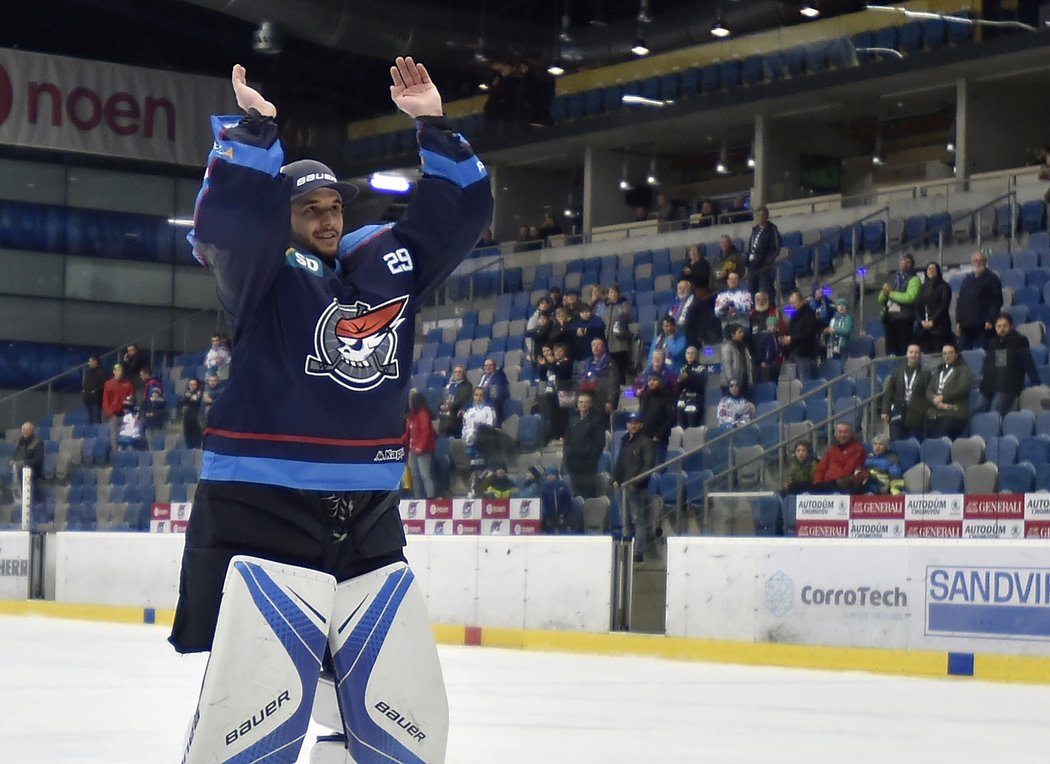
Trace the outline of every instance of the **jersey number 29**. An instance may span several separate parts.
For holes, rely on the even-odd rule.
[[[397,274],[414,270],[410,254],[406,248],[400,248],[394,251],[386,253],[383,258],[389,270],[393,274]]]

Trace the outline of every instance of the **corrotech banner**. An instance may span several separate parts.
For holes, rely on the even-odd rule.
[[[0,49],[0,144],[105,155],[165,163],[202,165],[212,145],[208,115],[238,113],[228,80],[5,49]]]

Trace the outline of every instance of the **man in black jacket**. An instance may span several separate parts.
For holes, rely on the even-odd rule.
[[[1041,383],[1031,353],[1028,339],[1013,328],[1012,316],[1003,312],[995,318],[993,336],[987,341],[978,398],[973,413],[985,412],[993,410],[1004,416],[1011,410],[1024,387],[1024,380],[1026,373],[1033,386]]]
[[[578,394],[576,403],[578,415],[573,417],[567,426],[563,440],[563,455],[564,471],[568,474],[573,492],[585,498],[597,497],[597,468],[599,459],[605,448],[605,438],[607,419],[603,413],[596,413],[593,409],[594,402],[593,394],[587,391],[582,391]]]
[[[632,413],[627,420],[627,432],[622,439],[613,475],[613,486],[618,492],[625,482],[651,469],[654,465],[654,451],[652,439],[642,434],[642,417],[637,413]],[[646,516],[646,506],[648,495],[648,478],[626,486],[626,507],[622,507],[626,526],[627,517],[634,529],[635,547],[634,562],[642,562],[644,558],[644,550],[648,540],[648,522]],[[621,504],[624,497],[620,494]]]
[[[781,249],[781,239],[777,226],[769,221],[768,209],[764,205],[756,210],[756,224],[753,228],[748,242],[747,265],[749,276],[749,289],[752,294],[762,290],[770,295],[774,295],[773,282],[773,264]]]
[[[819,334],[817,318],[808,301],[803,299],[799,291],[793,291],[788,299],[792,310],[787,336],[783,337],[782,341],[787,350],[787,360],[796,366],[799,379],[806,380],[814,377],[816,372],[816,357],[817,349],[816,340]]]
[[[956,329],[959,339],[960,350],[983,348],[994,332],[994,323],[1002,307],[1002,285],[998,276],[987,267],[987,256],[982,252],[976,252],[970,260],[974,271],[965,277],[961,285],[956,305]]]
[[[13,485],[16,495],[20,496],[20,488],[22,484],[22,471],[26,466],[32,470],[33,495],[35,495],[42,471],[44,460],[44,444],[36,434],[34,425],[27,421],[21,427],[21,436],[18,440],[11,458],[11,468]]]
[[[103,388],[109,376],[101,366],[98,356],[91,355],[88,360],[87,365],[84,369],[82,381],[82,397],[88,412],[88,424],[100,424],[102,420],[102,408]]]

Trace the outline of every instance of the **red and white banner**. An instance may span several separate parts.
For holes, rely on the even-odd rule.
[[[502,536],[540,535],[541,530],[540,499],[431,499],[427,500],[402,500],[398,506],[406,534],[415,535],[469,535]]]
[[[209,114],[238,114],[229,80],[0,48],[0,144],[114,156],[155,162],[202,166],[212,145]]]
[[[150,533],[185,533],[187,528],[192,506],[191,502],[173,502],[171,503],[156,503],[151,506]]]

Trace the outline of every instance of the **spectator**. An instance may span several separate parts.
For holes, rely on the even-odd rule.
[[[229,377],[231,356],[229,338],[222,334],[216,333],[211,336],[209,349],[206,354],[204,361],[207,375],[216,374],[221,382],[225,382]]]
[[[129,396],[125,401],[117,438],[117,445],[120,450],[141,450],[145,448],[143,421],[133,396]]]
[[[494,470],[482,481],[480,493],[483,497],[491,499],[511,499],[518,493],[518,487],[508,475],[506,463],[501,461],[496,463]]]
[[[778,312],[776,308],[772,306],[769,295],[761,291],[754,295],[754,306],[749,315],[748,320],[750,328],[750,336],[757,337],[758,333],[766,329],[768,319],[772,317],[782,323],[782,317]],[[787,328],[781,323],[780,329],[782,332]]]
[[[809,301],[812,308],[818,324],[821,330],[829,325],[836,311],[835,305],[832,301],[833,290],[829,287],[823,287],[818,281],[812,285],[812,294]]]
[[[650,364],[637,375],[634,384],[635,395],[639,398],[647,386],[649,377],[656,374],[662,377],[665,388],[677,392],[677,376],[667,359],[664,350],[658,349],[653,352]]]
[[[676,396],[664,385],[661,376],[654,374],[649,377],[647,384],[640,397],[639,411],[643,424],[643,433],[653,441],[655,463],[662,463],[666,458],[671,431],[676,424],[677,414]]]
[[[792,459],[790,463],[787,478],[783,481],[784,494],[797,494],[812,491],[815,472],[817,464],[810,444],[805,441],[797,441],[794,447]]]
[[[852,424],[840,422],[835,425],[834,433],[835,443],[831,445],[817,466],[814,473],[814,490],[825,492],[857,493],[867,482],[869,475],[863,467],[867,457],[864,447],[855,439]]]
[[[589,302],[593,315],[605,322],[608,306],[606,302],[606,296],[605,291],[600,284],[594,283],[589,288]]]
[[[953,439],[962,434],[968,425],[970,417],[970,392],[973,387],[973,375],[968,365],[962,359],[954,342],[947,342],[942,349],[943,363],[931,372],[930,380],[926,390],[927,410],[927,436],[932,437],[946,436]]]
[[[102,408],[104,385],[108,378],[104,369],[101,368],[99,358],[93,354],[89,358],[82,377],[82,398],[88,413],[88,424],[100,424],[102,420]]]
[[[697,227],[709,227],[715,224],[719,211],[719,206],[714,200],[708,199],[704,199],[700,204],[698,212],[700,219],[697,224]]]
[[[527,470],[524,479],[524,483],[518,495],[519,498],[540,498],[544,481],[543,475],[538,467],[534,466],[530,466]]]
[[[436,435],[433,422],[433,414],[424,395],[414,390],[410,393],[408,415],[406,419],[406,429],[402,441],[407,457],[407,464],[412,480],[413,495],[417,499],[435,498],[436,494],[433,475],[433,456],[436,445]]]
[[[743,256],[728,235],[723,234],[719,241],[719,260],[714,272],[715,283],[712,288],[721,289],[725,287],[729,273],[736,273],[742,278],[745,264]]]
[[[439,406],[439,430],[443,435],[451,437],[460,437],[462,429],[461,412],[471,402],[473,386],[467,378],[465,367],[461,364],[456,364],[453,369],[452,376],[445,389],[444,400]]]
[[[609,418],[595,410],[593,394],[582,390],[577,396],[576,404],[578,413],[571,418],[566,428],[563,442],[563,469],[569,480],[575,494],[589,499],[598,496],[597,483],[598,461],[605,448],[605,437]]]
[[[571,325],[571,319],[567,310],[563,306],[555,309],[554,315],[555,319],[554,323],[548,335],[548,340],[552,346],[563,345],[570,360],[574,360],[575,342],[575,333]]]
[[[536,381],[542,383],[546,381],[548,376],[549,370],[553,368],[555,360],[553,348],[549,342],[545,342],[539,352],[534,358],[533,362],[534,368],[534,377]]]
[[[474,247],[477,249],[494,247],[498,246],[500,242],[494,238],[492,228],[486,228],[482,235]]]
[[[580,360],[586,358],[590,350],[591,342],[595,339],[605,339],[605,324],[603,320],[593,314],[590,304],[584,302],[579,304],[579,313],[577,319],[571,323],[574,339],[573,359]]]
[[[569,323],[575,321],[579,316],[581,301],[578,289],[567,289],[564,295],[562,305],[567,315]]]
[[[716,298],[714,308],[714,315],[721,321],[724,333],[726,326],[730,323],[746,322],[754,306],[751,293],[740,285],[740,276],[734,272],[729,272],[726,281],[726,289],[719,293]]]
[[[916,314],[915,305],[921,286],[921,281],[914,271],[914,259],[909,253],[901,257],[899,270],[893,277],[891,283],[884,284],[878,299],[883,308],[882,319],[886,328],[886,351],[888,355],[903,355],[912,338]]]
[[[680,271],[679,279],[687,280],[698,298],[704,299],[711,294],[711,279],[712,271],[710,263],[706,260],[703,248],[697,244],[690,244],[687,251],[687,261]]]
[[[575,407],[575,401],[573,360],[569,357],[566,345],[560,343],[554,346],[552,363],[548,364],[547,375],[543,407],[545,408],[544,418],[550,429],[550,437],[554,439],[563,438],[569,412]]]
[[[142,404],[140,413],[142,418],[143,426],[147,431],[154,431],[163,428],[167,419],[167,403],[160,387],[152,387],[148,398]]]
[[[781,239],[777,226],[769,221],[768,207],[762,206],[757,209],[755,218],[756,224],[752,229],[748,244],[748,255],[747,262],[751,294],[762,290],[773,295],[773,265],[780,251]]]
[[[1026,373],[1032,385],[1040,385],[1040,379],[1031,354],[1028,339],[1013,328],[1013,320],[1009,314],[1003,313],[995,318],[994,333],[986,345],[978,396],[973,413],[996,411],[1003,417],[1013,409],[1024,386],[1024,380]]]
[[[483,363],[482,375],[477,386],[484,391],[486,400],[493,408],[496,416],[496,425],[502,424],[503,419],[503,409],[505,401],[510,398],[509,381],[502,369],[498,369],[494,359],[488,358]]]
[[[538,225],[529,225],[529,237],[531,241],[535,242],[535,248],[539,249],[543,249],[544,238]]]
[[[621,296],[620,287],[614,283],[608,290],[605,318],[608,349],[617,368],[617,381],[620,386],[625,384],[628,371],[630,353],[633,336],[630,325],[633,321],[634,316],[629,302]]]
[[[462,411],[462,438],[466,445],[473,466],[478,466],[481,462],[476,444],[479,431],[484,428],[494,428],[496,424],[495,411],[486,401],[484,391],[479,388],[473,388],[473,404]]]
[[[818,335],[818,326],[816,318],[808,302],[803,300],[800,293],[796,290],[789,295],[790,317],[787,335],[782,338],[782,344],[787,350],[787,360],[795,365],[799,379],[806,380],[815,377],[816,339]]]
[[[203,402],[203,390],[200,380],[196,378],[189,378],[187,385],[187,389],[182,398],[181,407],[184,440],[186,448],[191,449],[200,448],[202,444],[201,409]]]
[[[653,441],[642,433],[642,418],[636,411],[627,418],[627,431],[622,438],[613,474],[613,488],[618,491],[625,488],[619,497],[626,525],[628,521],[633,529],[635,542],[634,561],[638,563],[643,562],[645,548],[648,541],[648,523],[646,515],[646,508],[648,495],[648,478],[627,484],[629,480],[649,471],[655,465]]]
[[[553,307],[550,298],[546,296],[543,296],[538,299],[536,309],[527,321],[526,328],[527,332],[531,331],[538,325],[540,317],[544,315],[551,317],[553,312]]]
[[[142,391],[142,401],[144,402],[150,399],[153,390],[160,390],[163,396],[163,384],[159,377],[153,375],[149,366],[142,366],[139,371],[140,386]]]
[[[36,497],[43,472],[45,450],[43,441],[38,437],[33,422],[26,421],[21,426],[21,434],[16,443],[12,453],[10,465],[13,491],[16,497],[21,497],[22,474],[23,468],[29,468],[31,472],[32,495]]]
[[[685,364],[685,350],[688,345],[687,338],[679,332],[675,321],[671,314],[666,314],[661,321],[661,333],[653,339],[650,349],[650,357],[655,350],[660,349],[664,351],[670,365],[677,375]]]
[[[665,193],[659,192],[656,197],[656,208],[650,213],[650,217],[661,222],[672,222],[679,219],[678,207],[669,199]]]
[[[545,214],[539,228],[540,238],[547,239],[551,236],[563,234],[563,229],[552,216],[549,212]]]
[[[209,374],[206,379],[203,394],[203,415],[206,426],[210,420],[210,414],[212,409],[224,392],[225,388],[220,382],[217,374]]]
[[[741,395],[745,397],[749,396],[754,386],[753,367],[753,361],[748,342],[742,324],[732,323],[726,327],[726,338],[721,347],[721,361],[723,378],[727,380],[734,380],[738,383]]]
[[[563,534],[582,533],[583,529],[583,520],[581,511],[574,502],[572,494],[568,486],[562,478],[556,466],[551,465],[546,468],[544,481],[541,491],[541,523],[544,533]]]
[[[884,435],[880,434],[873,437],[872,442],[872,449],[863,466],[869,473],[867,492],[873,494],[881,494],[898,495],[904,491],[903,472],[899,463],[898,455],[893,451],[889,449],[889,439]]]
[[[549,313],[540,314],[534,327],[526,330],[526,337],[529,343],[529,352],[526,358],[530,362],[533,379],[540,380],[545,378],[545,363],[543,350],[545,345],[549,350],[553,349],[549,341],[551,330],[553,325],[552,318]]]
[[[617,407],[619,402],[620,388],[618,382],[619,375],[615,363],[607,351],[605,341],[599,337],[591,340],[591,354],[584,364],[580,376],[578,388],[581,392],[591,392],[594,398],[594,404],[599,413],[603,413],[607,426],[610,417]]]
[[[699,350],[694,346],[690,346],[686,351],[685,364],[679,374],[678,383],[678,397],[677,401],[678,425],[683,428],[700,426],[703,422],[706,387],[708,375],[706,368],[699,362]]]
[[[556,285],[550,287],[548,291],[551,308],[552,311],[562,306],[563,299],[561,289]]]
[[[943,278],[940,266],[934,262],[930,262],[926,269],[926,278],[920,288],[919,295],[916,301],[916,312],[918,324],[917,338],[921,349],[926,353],[936,353],[943,347],[944,343],[952,339],[952,334],[949,309],[952,298],[952,291],[950,286]]]
[[[735,379],[729,379],[725,393],[717,406],[717,419],[719,424],[735,427],[741,427],[750,424],[754,416],[755,407],[751,402],[744,398],[739,381]]]
[[[125,377],[125,368],[120,364],[115,364],[113,368],[113,376],[104,383],[102,409],[110,424],[111,436],[111,447],[116,448],[117,434],[124,411],[124,403],[128,397],[134,398],[135,388],[131,381]]]
[[[926,390],[930,381],[930,372],[923,368],[920,346],[913,342],[907,349],[905,361],[897,366],[886,380],[882,397],[881,410],[881,419],[889,425],[892,439],[897,440],[913,437],[921,440],[924,436],[924,429],[926,409]]]
[[[140,352],[136,344],[132,343],[127,346],[121,362],[126,377],[135,387],[135,381],[139,376],[139,371],[144,367],[149,367],[150,363],[149,357]]]
[[[769,317],[766,322],[766,327],[758,333],[754,343],[756,347],[754,358],[756,369],[756,382],[777,382],[783,361],[783,348],[780,335],[782,323],[777,317]]]
[[[978,252],[971,256],[973,271],[965,277],[960,287],[956,307],[956,331],[958,335],[960,351],[985,347],[994,330],[995,317],[1000,313],[1002,306],[1002,285],[998,276],[987,267],[987,255],[983,252]]]
[[[842,359],[851,337],[854,327],[854,318],[848,311],[848,299],[841,297],[835,300],[836,311],[828,325],[823,331],[826,341],[826,358]]]
[[[676,295],[667,314],[673,319],[678,333],[686,344],[700,344],[705,309],[709,314],[711,310],[710,303],[698,297],[689,280],[680,278],[676,286]]]

